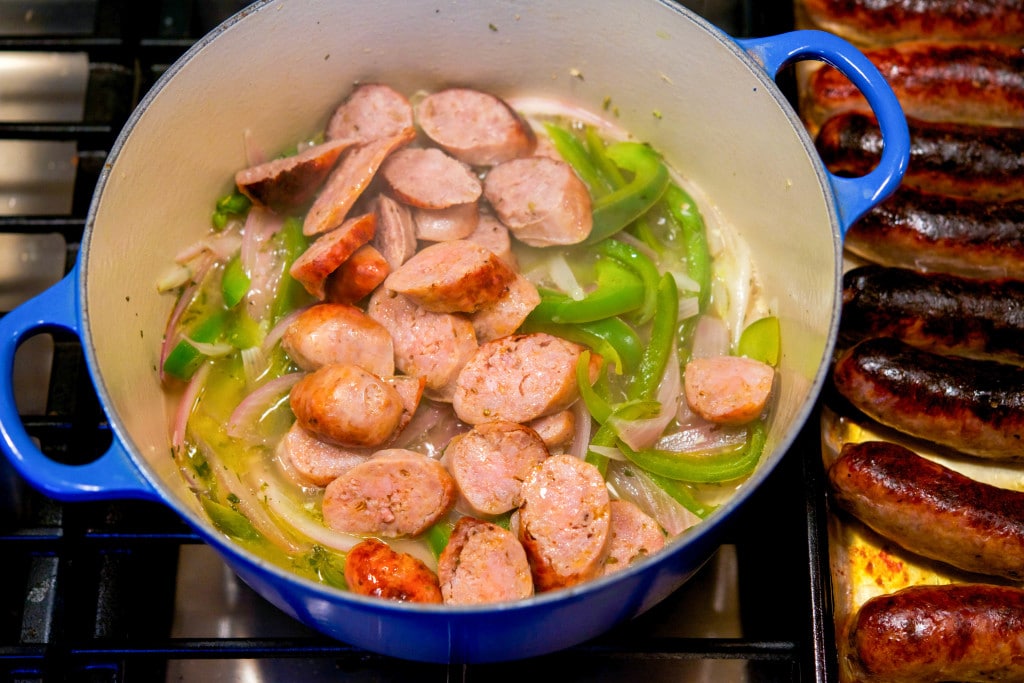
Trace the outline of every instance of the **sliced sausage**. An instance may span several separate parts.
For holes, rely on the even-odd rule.
[[[665,544],[665,535],[656,521],[644,512],[634,503],[623,500],[614,500],[609,503],[611,518],[609,536],[608,554],[604,560],[604,571],[606,575],[625,569],[633,562],[640,560],[662,549]]]
[[[456,483],[463,498],[477,515],[488,516],[498,515],[518,507],[521,501],[522,482],[534,467],[548,457],[549,453],[543,441],[535,431],[518,423],[497,420],[477,425],[468,431],[453,437],[444,451],[444,460]]]
[[[377,217],[377,227],[373,240],[373,244],[387,261],[390,270],[395,270],[416,252],[417,246],[416,229],[410,208],[381,193],[375,200],[374,210]]]
[[[317,239],[293,262],[289,272],[311,295],[321,300],[326,297],[326,279],[360,248],[372,238],[376,228],[376,218],[374,214],[369,213],[356,217],[350,218],[340,226]]]
[[[529,559],[536,591],[543,591],[575,585],[598,576],[602,570],[610,528],[610,498],[604,480],[596,467],[572,455],[562,454],[549,457],[534,469],[523,484],[518,534]]]
[[[308,236],[324,233],[335,228],[343,223],[352,207],[373,179],[379,167],[390,154],[412,141],[416,135],[415,128],[409,127],[395,135],[376,139],[350,149],[329,176],[323,188],[305,216],[302,232]]]
[[[481,345],[458,374],[453,401],[453,406],[459,418],[468,424],[477,424],[498,419],[523,423],[564,410],[577,400],[579,395],[575,372],[577,360],[584,349],[579,345],[545,333],[507,336]],[[595,355],[591,361],[591,376],[595,377],[602,361]]]
[[[341,154],[353,144],[350,140],[335,140],[309,147],[292,156],[274,160],[238,171],[234,180],[240,192],[256,203],[283,214],[299,209],[311,201],[335,165]]]
[[[516,272],[490,251],[476,244],[462,240],[432,244],[421,250],[386,279],[385,287],[408,297],[424,308],[432,312],[449,313],[461,312],[472,313],[498,300],[516,277]]]
[[[478,226],[480,215],[478,201],[435,210],[416,208],[411,210],[416,238],[420,240],[436,242],[463,239],[472,234]]]
[[[381,378],[387,383],[394,387],[398,393],[402,403],[403,410],[394,434],[396,438],[409,423],[419,407],[425,388],[425,378],[416,376],[397,375]]]
[[[471,89],[454,88],[430,94],[420,102],[416,110],[417,121],[427,136],[457,159],[474,166],[488,166],[531,154],[536,145],[536,137],[531,127],[505,102],[496,96]]]
[[[693,411],[708,421],[729,425],[741,425],[759,417],[764,410],[771,392],[774,378],[774,369],[769,365],[749,358],[737,356],[714,356],[693,359],[686,364],[684,372],[684,391],[687,403]]]
[[[878,596],[867,601],[858,611],[848,636],[840,645],[841,666],[851,675],[851,680],[903,683],[938,683],[942,681],[1019,681],[1024,679],[1024,590],[1015,587],[980,584],[950,584],[933,586],[912,586],[891,594]]]
[[[296,421],[280,442],[277,449],[277,455],[281,462],[284,471],[301,485],[323,487],[345,472],[368,459],[373,454],[371,449],[346,448],[327,443],[305,429]]]
[[[504,293],[496,300],[482,307],[470,316],[478,341],[482,343],[512,334],[523,324],[527,317],[540,302],[540,295],[535,285],[522,275],[517,273]]]
[[[386,278],[390,271],[387,261],[377,249],[368,243],[358,249],[332,273],[327,278],[325,285],[325,299],[330,302],[353,304],[363,299],[375,290]]]
[[[406,148],[391,155],[382,165],[381,175],[398,199],[414,207],[425,209],[443,209],[456,205],[473,203],[479,199],[482,189],[479,180],[468,166],[436,148]]]
[[[447,545],[438,560],[438,579],[445,604],[479,604],[524,599],[534,594],[530,568],[524,549],[513,533],[495,524],[463,516],[457,523]]]
[[[484,181],[484,194],[499,218],[517,239],[529,245],[538,247],[574,244],[584,241],[590,234],[593,225],[591,199],[587,187],[567,163],[545,157],[530,157],[502,163],[489,171]]]
[[[326,487],[322,505],[324,521],[332,529],[348,533],[371,534],[388,537],[414,536],[423,532],[448,513],[455,499],[455,483],[440,462],[419,453],[402,449],[389,449],[381,451],[337,478]]]
[[[897,444],[883,441],[844,444],[838,459],[829,467],[828,477],[835,503],[878,533],[913,553],[969,571],[1021,581],[1024,577],[1024,493],[1000,488],[974,480]]]
[[[381,287],[371,296],[367,310],[368,315],[382,324],[391,334],[394,350],[396,368],[404,374],[425,378],[425,395],[435,400],[451,402],[455,393],[455,383],[459,372],[479,346],[472,325],[466,317],[459,314],[434,313],[424,309],[406,297]]]
[[[512,250],[512,244],[509,229],[490,213],[480,213],[476,228],[463,238],[486,248],[510,265],[513,269],[518,270],[518,263],[515,255]]]
[[[355,306],[337,303],[325,303],[312,306],[301,312],[288,327],[281,340],[282,346],[292,360],[303,370],[311,371],[328,364],[347,364],[356,365],[373,374],[382,377],[394,374],[394,355],[391,337],[386,328]]]
[[[400,394],[391,384],[355,365],[328,364],[301,378],[291,390],[290,404],[298,422],[302,427],[322,438],[341,446],[358,447],[371,447],[381,445],[395,432],[403,413],[403,404]]]
[[[341,139],[351,140],[361,144],[377,139],[395,136],[414,125],[414,109],[406,97],[389,86],[378,84],[361,84],[352,91],[335,111],[327,125],[325,135],[328,140]]]
[[[876,421],[911,436],[927,440],[966,454],[986,458],[1009,460],[1022,459],[1021,445],[1024,434],[1024,367],[999,362],[942,355],[919,349],[897,339],[880,337],[865,340],[843,352],[835,362],[832,375],[834,386],[852,405]]]
[[[405,602],[438,603],[443,602],[437,576],[420,560],[408,554],[395,551],[382,541],[371,538],[356,544],[347,552],[344,573],[349,589],[358,594]]]
[[[542,417],[529,421],[526,425],[535,431],[540,437],[549,450],[570,445],[575,435],[576,421],[574,412],[570,410],[564,410],[554,414]]]

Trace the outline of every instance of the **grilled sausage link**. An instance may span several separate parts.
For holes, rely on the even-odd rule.
[[[864,53],[886,78],[900,102],[907,116],[929,120],[1024,127],[1024,54],[1018,47],[987,42],[951,43],[913,41],[882,48],[865,49]],[[827,66],[816,70],[809,76],[803,100],[805,117],[814,130],[835,113],[851,110],[869,111],[867,102],[857,88],[836,69]]]
[[[885,265],[953,273],[971,277],[1024,279],[1024,200],[1001,202],[986,202],[919,192],[908,188],[900,188],[888,199],[868,212],[852,225],[844,243],[851,253],[873,262]]]
[[[924,273],[909,269],[867,265],[849,270],[843,278],[843,306],[840,329],[842,344],[848,345],[866,337],[896,337],[912,345],[932,351],[1018,363],[1024,362],[1024,349],[1020,342],[1024,335],[1024,280],[980,280],[939,273]]]
[[[901,186],[944,195],[994,201],[1024,199],[1024,128],[977,125],[908,119],[911,140],[910,161]],[[827,120],[816,135],[816,147],[823,161],[832,172],[841,175],[861,176],[872,170],[879,161],[883,145],[881,133],[874,115],[852,111],[836,115]]]
[[[828,477],[835,502],[876,532],[912,552],[968,571],[1018,580],[1024,579],[1024,494],[979,482],[923,457],[898,444],[881,441],[844,444],[839,458],[829,467]]]
[[[1014,460],[1024,458],[1024,450],[1021,446],[1024,435],[1024,367],[996,362],[941,355],[918,349],[894,338],[872,338],[861,342],[841,354],[833,367],[833,381],[836,388],[852,405],[876,421],[906,434],[952,448],[962,453],[990,459]]]
[[[1020,11],[1019,0],[803,0],[809,18],[820,28],[834,32],[849,40],[866,44],[887,43],[924,38],[938,40],[960,41],[967,40],[997,40],[1012,43],[1024,42],[1024,15]]]
[[[879,596],[865,603],[856,616],[848,635],[841,644],[840,663],[850,675],[850,679],[870,683],[877,681],[892,683],[924,683],[944,681],[1020,681],[1024,676],[1024,590],[1012,587],[981,584],[952,584],[937,586],[913,586],[892,594]]]

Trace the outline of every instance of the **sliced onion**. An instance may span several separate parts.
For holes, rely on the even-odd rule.
[[[159,293],[166,293],[184,286],[189,283],[192,277],[192,271],[188,266],[176,264],[173,264],[158,278],[156,286]]]
[[[548,260],[548,267],[550,275],[554,284],[571,298],[578,301],[583,299],[585,295],[584,291],[564,256],[557,254]]]
[[[589,450],[610,460],[625,461],[625,457],[619,449],[615,447],[610,447],[595,445],[591,444]]]
[[[611,461],[608,466],[606,479],[621,499],[633,502],[658,522],[669,535],[674,537],[700,522],[699,518],[680,504],[656,484],[640,469],[628,463]]]
[[[226,433],[233,438],[248,439],[254,431],[254,427],[268,410],[276,406],[283,394],[287,394],[305,373],[297,372],[278,377],[267,382],[247,395],[238,405],[232,413],[226,425]]]
[[[245,297],[245,304],[252,319],[258,323],[269,320],[272,304],[283,270],[282,258],[275,248],[271,238],[283,227],[283,219],[272,212],[254,205],[249,211],[245,223],[240,251],[240,258],[243,269],[250,279],[250,286]]]
[[[590,444],[591,435],[593,427],[593,420],[583,400],[577,400],[570,408],[573,414],[574,420],[574,434],[572,444],[569,452],[573,456],[584,460]]]
[[[691,358],[707,358],[725,355],[729,353],[730,344],[728,327],[722,319],[711,315],[704,315],[698,321],[694,333],[691,354]]]
[[[614,417],[610,419],[619,437],[634,451],[649,447],[655,443],[675,417],[681,397],[681,375],[676,347],[673,342],[664,373],[658,387],[657,400],[661,403],[658,414],[650,418],[628,421],[623,421]]]
[[[681,292],[689,292],[696,293],[700,291],[700,284],[686,273],[678,270],[671,270],[670,272],[676,282],[678,291]]]
[[[263,341],[261,349],[265,353],[269,353],[285,334],[288,328],[306,309],[306,307],[295,310],[282,317],[267,333]]]
[[[748,434],[748,429],[744,426],[731,427],[719,425],[697,418],[696,423],[660,438],[654,445],[656,449],[678,453],[684,453],[703,452],[712,453],[725,450],[731,450],[746,441]]]
[[[182,335],[182,339],[192,346],[203,355],[212,358],[218,358],[226,356],[234,351],[234,347],[228,343],[209,343],[196,341],[186,335]]]
[[[190,245],[176,254],[174,261],[179,264],[185,264],[204,254],[211,254],[216,261],[226,261],[238,252],[242,241],[240,220],[233,220],[222,230],[215,233],[208,234]]]
[[[200,393],[204,386],[211,367],[210,363],[203,363],[192,376],[185,389],[176,409],[172,432],[172,449],[176,454],[184,448],[188,421]]]
[[[242,359],[244,375],[248,386],[255,386],[258,382],[260,378],[267,370],[269,366],[269,358],[262,346],[243,349],[239,352]]]
[[[699,299],[696,297],[683,297],[679,299],[678,306],[678,320],[681,321],[694,317],[700,313],[700,308]]]

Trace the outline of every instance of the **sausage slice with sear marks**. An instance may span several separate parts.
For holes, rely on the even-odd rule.
[[[372,212],[346,220],[342,225],[317,239],[293,262],[289,272],[309,293],[322,301],[326,296],[326,280],[334,272],[360,248],[372,238],[376,228],[376,216]]]
[[[524,549],[513,533],[495,524],[463,516],[456,524],[448,543],[438,560],[438,579],[445,604],[480,604],[514,600],[530,597],[534,592],[530,568]]]
[[[455,499],[455,483],[447,471],[439,462],[419,453],[403,449],[381,450],[368,460],[345,473],[326,486],[322,506],[324,521],[332,529],[348,533],[378,535],[384,537],[414,536],[423,532],[448,513]]]
[[[384,542],[371,538],[356,544],[347,552],[344,573],[346,582],[352,592],[363,595],[406,602],[439,603],[443,601],[437,577],[422,561],[408,554],[395,551]]]
[[[518,534],[529,559],[536,590],[543,591],[575,585],[598,576],[602,572],[610,530],[610,498],[602,475],[595,466],[568,454],[552,455],[535,468],[523,484]]]
[[[238,171],[235,177],[236,185],[241,192],[254,202],[268,207],[278,213],[285,213],[300,208],[313,199],[343,152],[354,144],[349,140],[334,140],[307,148],[292,156],[274,160]]]

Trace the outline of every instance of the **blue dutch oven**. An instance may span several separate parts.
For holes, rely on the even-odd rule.
[[[288,614],[334,638],[386,655],[433,662],[487,662],[539,655],[584,641],[656,604],[687,580],[717,549],[722,525],[776,467],[811,413],[826,373],[839,321],[843,233],[857,218],[897,188],[909,158],[909,135],[900,106],[877,70],[851,45],[827,33],[802,31],[767,38],[734,40],[688,10],[662,0],[620,2],[496,0],[349,0],[271,0],[242,11],[195,45],[152,88],[119,136],[96,189],[76,265],[61,282],[0,320],[0,428],[5,452],[22,477],[47,495],[66,502],[128,497],[162,502],[180,514],[247,584]],[[277,149],[324,125],[333,108],[356,81],[382,81],[406,92],[465,84],[509,97],[538,95],[599,112],[609,97],[621,125],[652,145],[704,193],[713,210],[736,228],[750,249],[753,266],[783,330],[779,402],[771,417],[765,454],[759,468],[729,502],[665,550],[607,578],[514,603],[475,607],[420,606],[361,597],[303,580],[245,551],[217,531],[200,509],[169,455],[170,407],[157,375],[160,342],[173,300],[156,292],[155,281],[176,253],[208,230],[210,206],[229,189],[234,172],[245,164],[246,135],[258,148]],[[115,435],[110,449],[91,464],[71,466],[48,460],[28,436],[14,407],[12,373],[16,348],[28,337],[58,327],[80,336],[93,382]],[[800,60],[820,60],[836,66],[862,89],[880,122],[886,145],[880,166],[867,176],[848,180],[828,173],[774,78],[783,67]]]

